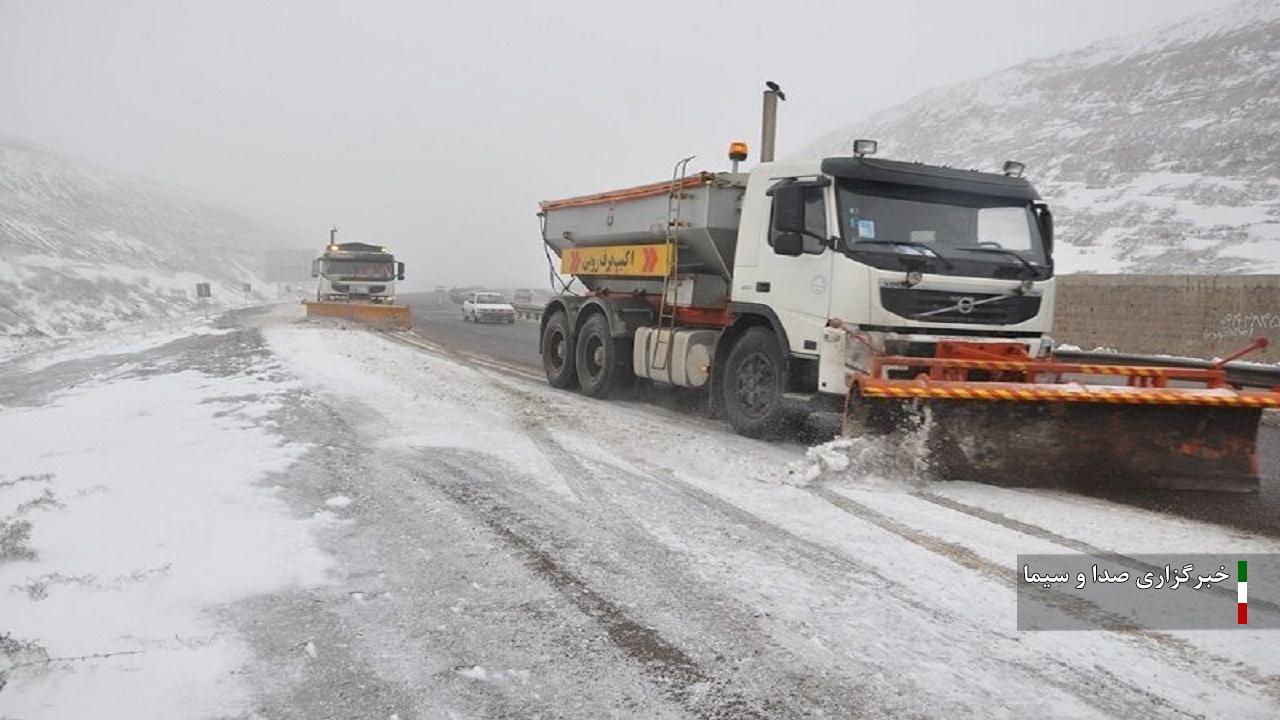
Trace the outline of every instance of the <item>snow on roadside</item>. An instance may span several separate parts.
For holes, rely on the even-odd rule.
[[[249,654],[244,643],[218,620],[216,607],[248,596],[325,582],[330,560],[313,543],[310,526],[319,521],[294,519],[272,489],[259,485],[269,474],[287,469],[306,447],[281,441],[259,419],[277,405],[284,385],[252,376],[215,377],[187,370],[173,374],[91,383],[61,394],[46,406],[0,410],[0,436],[8,440],[0,465],[0,706],[6,715],[21,717],[187,717],[236,714],[248,710],[249,689],[235,674]]]
[[[10,359],[25,372],[32,372],[63,362],[93,358],[105,355],[119,355],[143,352],[192,335],[218,335],[230,332],[235,328],[215,326],[217,316],[207,318],[198,313],[182,317],[142,321],[77,338],[57,340],[47,339],[37,343],[33,342],[24,346],[10,345]],[[0,351],[0,362],[5,358]]]

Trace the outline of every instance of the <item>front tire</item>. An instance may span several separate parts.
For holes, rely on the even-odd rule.
[[[584,394],[596,398],[604,398],[628,385],[633,376],[629,344],[623,339],[613,337],[607,319],[603,314],[593,314],[583,325],[576,343],[576,363],[580,387]]]
[[[785,357],[773,333],[765,327],[751,327],[739,336],[729,353],[721,386],[723,404],[727,418],[735,431],[744,436],[757,438],[777,434],[785,424],[788,414],[784,406],[784,394],[787,384]]]
[[[543,329],[541,346],[544,369],[548,382],[552,387],[563,389],[575,387],[578,383],[575,361],[575,349],[572,342],[567,315],[563,312],[557,312],[549,317]]]

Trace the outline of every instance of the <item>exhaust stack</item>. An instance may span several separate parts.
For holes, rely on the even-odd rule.
[[[772,81],[766,81],[766,89],[763,94],[762,138],[761,143],[760,162],[770,162],[774,160],[775,151],[777,108],[778,101],[785,101],[786,97],[778,84]]]

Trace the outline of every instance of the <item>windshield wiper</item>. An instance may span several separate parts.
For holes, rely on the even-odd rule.
[[[1039,268],[1032,264],[1016,252],[1005,248],[1000,248],[981,246],[960,246],[955,248],[956,250],[991,253],[1004,255],[1015,259],[1023,266],[1032,273],[1033,278],[1038,279],[1042,279],[1041,273]]]
[[[912,247],[926,251],[931,254],[939,260],[949,269],[955,268],[953,264],[948,257],[942,254],[934,248],[926,244],[912,241],[876,240],[857,240],[854,244],[855,249],[857,245],[879,245],[902,246]]]

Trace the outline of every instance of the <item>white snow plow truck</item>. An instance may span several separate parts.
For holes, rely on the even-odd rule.
[[[338,317],[365,323],[408,329],[413,326],[409,306],[396,303],[396,281],[405,278],[405,263],[396,261],[392,253],[385,247],[361,243],[338,243],[336,239],[337,229],[330,230],[329,242],[323,253],[312,262],[312,277],[317,278],[316,298],[304,301],[309,317]]]
[[[684,173],[684,160],[668,181],[540,203],[544,242],[560,257],[560,274],[577,277],[588,292],[550,299],[541,318],[540,352],[549,384],[602,398],[640,378],[708,391],[710,403],[743,435],[765,436],[796,420],[797,412],[826,406],[844,412],[847,432],[925,428],[933,467],[940,476],[1024,485],[1094,483],[1246,491],[1257,489],[1256,434],[1262,409],[1280,407],[1280,392],[1232,386],[1223,369],[1074,364],[1055,359],[1049,333],[1054,312],[1053,220],[1049,209],[1014,161],[995,174],[877,158],[873,141],[856,141],[851,156],[772,162],[771,88],[766,94],[763,161],[745,174],[735,170],[748,153],[744,142],[731,144],[732,172]]]

